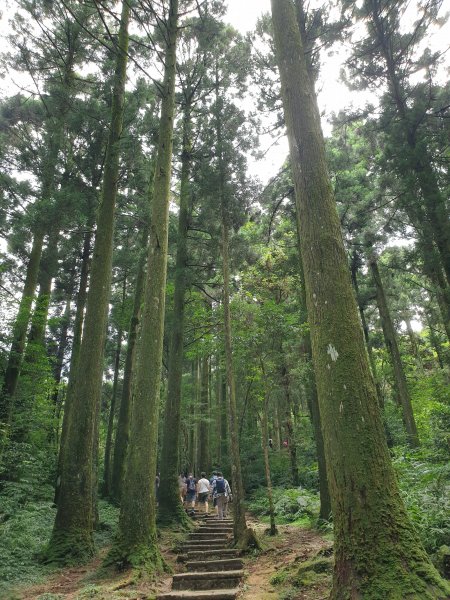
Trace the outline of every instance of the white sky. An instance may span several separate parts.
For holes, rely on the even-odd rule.
[[[331,130],[327,118],[345,108],[363,106],[369,98],[366,93],[358,92],[350,92],[346,86],[338,80],[345,53],[350,50],[350,46],[334,50],[333,56],[324,56],[317,88],[319,105],[323,117],[322,124],[325,135],[329,134]],[[228,11],[226,19],[243,34],[254,29],[258,19],[262,14],[271,10],[270,0],[228,0]],[[276,174],[283,163],[288,152],[287,140],[283,139],[275,146],[268,151],[266,157],[258,162],[251,158],[248,165],[252,175],[256,175],[265,183]],[[450,42],[450,18],[445,25],[429,37],[430,46],[432,50],[438,49],[443,50],[448,49]],[[450,52],[447,52],[446,59],[442,70],[444,77],[448,77],[450,66]],[[441,8],[440,15],[444,15],[450,11],[450,0],[444,0]],[[263,152],[271,142],[267,139],[262,139],[261,143]]]
[[[324,57],[318,86],[319,96],[319,104],[323,117],[323,128],[326,135],[331,131],[327,119],[333,113],[352,106],[362,106],[368,99],[367,94],[351,92],[338,80],[345,53],[350,49],[342,46],[339,51],[335,51],[333,55]],[[228,11],[226,20],[242,33],[253,30],[259,17],[266,12],[270,12],[270,0],[228,0]],[[282,139],[278,144],[268,149],[272,143],[270,137],[266,136],[260,140],[262,152],[268,150],[264,158],[257,161],[250,157],[249,162],[250,173],[259,177],[264,184],[276,174],[284,161],[288,151],[287,139]],[[0,0],[0,16],[3,12],[3,18],[0,17],[0,51],[5,48],[4,38],[9,29],[7,19],[14,11],[16,4],[15,0]],[[431,48],[444,50],[450,44],[450,19],[445,26],[434,34],[430,41]],[[450,0],[444,0],[441,12],[441,16],[450,11]],[[0,87],[0,94],[10,93],[10,86],[5,82]],[[447,53],[447,70],[450,65],[450,53]],[[252,101],[248,100],[248,109],[250,110]],[[320,0],[312,0],[312,5]]]

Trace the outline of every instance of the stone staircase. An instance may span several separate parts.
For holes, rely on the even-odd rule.
[[[180,562],[185,562],[186,572],[173,575],[172,591],[158,595],[156,600],[174,600],[178,599],[189,600],[205,599],[218,600],[233,600],[237,597],[239,584],[243,574],[243,565],[237,550],[228,547],[232,539],[233,525],[232,519],[218,520],[212,515],[203,515],[196,512],[191,516],[200,523],[200,527],[191,533],[183,546],[183,553],[179,558]]]

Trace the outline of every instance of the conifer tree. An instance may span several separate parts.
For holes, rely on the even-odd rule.
[[[335,562],[332,599],[343,599],[360,596],[368,599],[386,596],[408,598],[445,598],[449,590],[432,566],[418,539],[400,498],[384,435],[381,416],[364,346],[364,341],[353,291],[338,216],[326,167],[324,144],[313,86],[309,78],[302,39],[291,0],[272,0],[271,5],[277,58],[282,84],[282,94],[295,187],[312,347],[318,392],[333,513],[335,537]]]
[[[61,451],[63,455],[57,513],[51,539],[45,553],[49,562],[70,563],[83,561],[94,553],[93,530],[95,519],[93,499],[96,495],[96,469],[95,465],[101,385],[103,368],[103,356],[110,290],[115,208],[118,183],[119,162],[126,76],[130,5],[128,1],[123,1],[119,32],[115,47],[116,57],[111,121],[95,240],[83,335],[75,375],[76,385],[71,389],[70,412],[65,444]]]

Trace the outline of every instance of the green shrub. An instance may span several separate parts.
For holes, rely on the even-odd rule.
[[[319,510],[319,498],[318,494],[300,487],[287,489],[283,488],[274,488],[273,491],[275,514],[278,520],[286,523],[290,523],[306,517],[311,518],[317,517]],[[267,492],[265,488],[259,488],[253,495],[248,505],[250,511],[259,516],[265,516],[269,515],[269,505],[267,497]]]
[[[448,517],[450,513],[450,463],[434,463],[435,458],[423,451],[413,453],[404,448],[395,448],[394,465],[399,476],[400,490],[409,514],[417,529],[425,549],[430,553],[434,553],[441,545],[450,545],[450,521]]]

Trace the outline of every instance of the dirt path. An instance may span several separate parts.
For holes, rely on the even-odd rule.
[[[321,552],[329,550],[331,543],[314,530],[291,525],[278,526],[279,535],[272,537],[263,534],[267,526],[253,520],[250,524],[257,532],[264,545],[264,552],[256,557],[247,559],[244,567],[247,573],[242,594],[239,596],[239,600],[326,600],[329,596],[332,576],[328,573],[318,574],[313,577],[308,577],[310,585],[304,585],[306,578],[301,586],[297,580],[294,585],[289,577],[295,576],[296,571],[301,564],[311,559]]]

